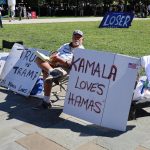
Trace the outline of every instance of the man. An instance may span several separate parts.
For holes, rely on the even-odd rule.
[[[38,109],[43,108],[48,109],[52,107],[51,101],[50,99],[50,95],[52,87],[52,83],[58,79],[68,74],[69,68],[70,68],[73,56],[73,52],[74,52],[76,48],[80,48],[84,49],[84,46],[82,45],[84,37],[83,36],[83,32],[79,30],[75,30],[73,33],[72,37],[72,41],[71,43],[67,43],[63,45],[58,49],[56,53],[52,54],[50,57],[50,61],[44,61],[38,57],[37,57],[36,61],[37,65],[41,68],[43,72],[44,86],[44,98],[41,105],[39,105],[33,109]]]
[[[23,9],[24,8],[23,5],[24,5],[23,0],[20,4],[19,2],[18,9],[19,17],[19,21],[23,20],[22,19]]]
[[[3,28],[2,21],[2,7],[0,7],[0,27]]]
[[[15,10],[16,0],[8,0],[8,4],[9,16],[9,22],[11,22],[11,20],[14,20],[15,14]]]

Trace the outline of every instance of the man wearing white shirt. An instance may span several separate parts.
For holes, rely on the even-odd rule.
[[[11,23],[11,20],[14,20],[15,14],[15,10],[16,0],[8,0],[8,4],[9,16],[9,20]]]
[[[76,48],[80,48],[84,49],[83,42],[84,37],[83,36],[83,32],[79,30],[75,30],[72,35],[72,42],[64,44],[58,49],[56,53],[52,54],[50,57],[50,61],[44,61],[41,59],[37,57],[36,61],[37,65],[41,68],[43,72],[44,86],[44,98],[41,105],[39,105],[36,107],[34,107],[34,109],[38,109],[43,108],[48,109],[52,107],[50,97],[52,86],[53,81],[55,81],[60,78],[68,74],[69,68],[70,68],[73,56],[73,52],[74,52]]]

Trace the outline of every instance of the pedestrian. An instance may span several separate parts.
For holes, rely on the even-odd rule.
[[[16,0],[8,0],[8,11],[9,17],[9,21],[10,23],[12,19],[13,21],[15,17],[15,10]]]
[[[22,19],[22,17],[23,7],[20,3],[18,7],[19,17],[19,21],[23,20]]]
[[[63,45],[58,49],[56,53],[52,54],[50,57],[50,61],[44,61],[38,57],[37,56],[36,62],[38,66],[42,69],[44,82],[44,97],[42,103],[36,107],[34,107],[34,109],[38,109],[42,108],[49,109],[53,106],[52,105],[50,98],[51,91],[52,87],[52,83],[57,80],[65,76],[69,73],[69,71],[71,64],[73,56],[73,52],[77,49],[75,48],[80,48],[84,49],[83,42],[84,37],[83,36],[83,32],[79,30],[75,30],[72,35],[72,41]]]
[[[150,3],[147,8],[148,12],[149,17],[150,15]]]
[[[3,28],[2,19],[2,10],[3,10],[1,6],[0,9],[0,27]]]
[[[31,17],[31,7],[28,7],[27,12],[27,18],[30,19],[31,19],[32,15]]]

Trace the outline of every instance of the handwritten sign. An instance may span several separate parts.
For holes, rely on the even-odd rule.
[[[28,96],[29,96],[31,91],[41,72],[41,69],[36,65],[35,61],[36,57],[35,52],[37,49],[31,48],[26,48],[18,44],[15,44],[13,47],[11,52],[7,59],[7,61],[5,64],[3,72],[1,75],[1,82],[0,84],[4,86],[9,88],[11,90],[23,95]],[[50,52],[42,50],[37,50],[45,54],[47,54]]]
[[[66,113],[85,120],[102,126],[119,130],[125,130],[132,97],[135,82],[137,71],[137,66],[139,59],[127,56],[105,52],[92,51],[88,50],[77,49],[74,54],[73,62],[69,80],[68,88],[65,100],[64,113]]]
[[[7,60],[0,75],[0,85],[4,87],[7,87],[8,89],[8,82],[6,82],[7,78],[7,76],[11,73],[9,73],[12,69],[13,67],[17,62],[19,60],[22,53],[24,49],[24,46],[19,44],[15,43],[10,52],[7,58]]]
[[[101,22],[99,27],[115,28],[127,28],[132,25],[131,24],[131,23],[134,17],[134,14],[133,13],[121,12],[110,12],[106,13],[106,14]]]

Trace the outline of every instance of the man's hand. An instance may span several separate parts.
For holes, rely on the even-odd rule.
[[[67,61],[57,55],[51,55],[50,58],[51,65],[52,64],[57,66],[58,64],[65,67],[68,67],[68,64],[65,62]]]
[[[57,55],[53,55],[51,56],[50,57],[50,62],[53,63],[59,62],[57,61],[59,60]]]

